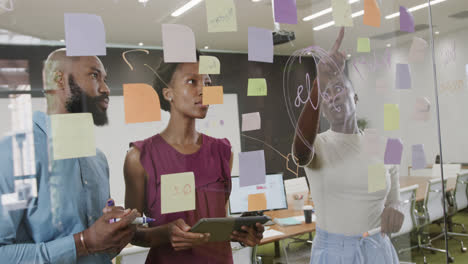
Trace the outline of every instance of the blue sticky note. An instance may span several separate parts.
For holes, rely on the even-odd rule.
[[[66,53],[67,56],[106,56],[106,35],[104,25],[101,17],[93,14],[79,13],[65,13],[64,16],[65,35]]]
[[[272,31],[267,29],[254,27],[248,27],[248,60],[253,61],[273,63],[273,38]]]
[[[414,19],[412,15],[404,6],[400,6],[400,31],[408,32],[413,33],[411,32],[415,32]]]
[[[239,183],[240,187],[242,187],[261,184],[265,184],[266,180],[266,170],[265,163],[264,150],[258,150],[260,151],[243,152],[239,153],[239,168],[240,166],[239,175]]]
[[[396,76],[395,85],[396,89],[411,89],[411,85],[412,81],[409,66],[408,64],[396,64]]]
[[[401,163],[403,149],[403,145],[400,139],[396,139],[388,138],[384,158],[384,164],[389,165],[400,165]]]
[[[421,169],[423,169],[427,167],[426,159],[424,151],[424,145],[420,144],[417,144],[412,146],[412,169],[416,170]]]
[[[274,8],[275,22],[280,23],[293,24],[297,24],[297,15],[296,0],[274,0]]]

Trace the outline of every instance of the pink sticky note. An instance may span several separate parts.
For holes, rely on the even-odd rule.
[[[398,89],[411,89],[411,76],[409,66],[408,64],[396,64],[396,73],[395,88]]]
[[[273,38],[272,31],[264,28],[248,27],[248,60],[253,61],[273,63]]]
[[[396,165],[400,165],[401,163],[402,154],[403,150],[403,145],[400,139],[396,139],[388,138],[387,142],[384,159],[384,164],[389,165],[391,164]]]
[[[261,128],[261,119],[259,111],[254,113],[243,114],[242,117],[242,131],[248,131],[257,130]]]
[[[365,129],[364,132],[364,149],[367,155],[371,156],[369,157],[374,157],[381,158],[383,153],[383,142],[382,137],[378,134],[376,129]]]
[[[404,6],[400,6],[400,31],[410,32],[411,33],[415,31],[414,26],[414,19],[412,15]]]
[[[431,104],[429,100],[425,97],[418,97],[416,100],[412,117],[413,120],[422,121],[428,121],[430,117],[430,112]]]
[[[195,37],[193,31],[188,27],[184,25],[172,24],[162,24],[162,36],[163,48],[164,62],[169,63],[192,62],[196,62],[196,52]]]
[[[259,150],[261,151],[257,151],[243,152],[239,153],[239,167],[240,165],[239,174],[239,183],[240,187],[248,186],[252,185],[265,184],[266,180],[266,172],[265,163],[264,150]]]
[[[412,169],[416,170],[421,169],[423,169],[427,167],[426,159],[424,151],[424,145],[420,144],[418,144],[412,146]]]
[[[296,0],[274,0],[274,6],[275,22],[280,23],[293,24],[297,24],[297,15]]]
[[[65,34],[66,54],[68,56],[106,56],[106,35],[104,25],[101,17],[93,14],[79,13],[64,13]]]
[[[423,39],[418,37],[414,37],[413,40],[409,53],[409,61],[412,62],[421,62],[425,60],[427,48],[429,47],[428,43]]]

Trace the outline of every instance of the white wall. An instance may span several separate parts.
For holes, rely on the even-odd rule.
[[[395,90],[395,73],[396,63],[408,63],[408,54],[412,42],[396,47],[389,48],[391,61],[390,67],[374,67],[362,64],[362,58],[367,57],[369,61],[374,62],[372,55],[359,55],[352,58],[349,65],[349,74],[359,96],[358,111],[358,117],[366,117],[370,122],[371,127],[376,128],[383,135],[387,137],[401,137],[404,144],[404,150],[401,169],[401,175],[407,175],[407,167],[411,165],[411,145],[416,144],[424,144],[428,163],[432,164],[439,150],[437,129],[434,85],[430,47],[427,51],[425,61],[420,63],[409,63],[412,77],[412,90]],[[464,107],[468,97],[468,90],[466,66],[468,62],[468,50],[465,45],[468,41],[468,30],[460,30],[449,34],[436,36],[435,47],[437,71],[437,77],[439,85],[440,114],[441,119],[444,162],[468,162],[468,141],[463,135],[468,135],[468,112]],[[383,103],[394,103],[400,105],[400,131],[383,131]],[[432,105],[430,120],[426,122],[414,121],[411,117],[416,98],[421,96],[429,99]],[[376,88],[376,79],[385,79],[386,90],[382,91]],[[423,38],[430,44],[429,35],[418,34]],[[377,58],[382,57],[384,51],[379,49],[376,53]],[[354,63],[363,77],[363,79],[353,66]]]

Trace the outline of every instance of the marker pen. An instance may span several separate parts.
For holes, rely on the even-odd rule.
[[[375,228],[368,231],[363,234],[363,236],[364,238],[370,236],[372,236],[380,232],[381,232],[381,227],[377,227],[379,228]]]
[[[131,223],[134,224],[143,224],[153,222],[155,221],[155,219],[147,217],[138,217]],[[115,223],[120,221],[122,219],[120,218],[113,218],[109,220],[109,223]]]

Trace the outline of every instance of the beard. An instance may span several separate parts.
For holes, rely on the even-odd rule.
[[[69,84],[71,95],[67,100],[65,104],[66,109],[70,113],[91,113],[93,118],[94,124],[98,126],[103,126],[108,124],[108,119],[106,111],[104,111],[97,105],[104,99],[108,98],[108,95],[105,94],[98,96],[93,97],[86,94],[81,88],[74,80],[73,76],[70,73],[69,78]]]

